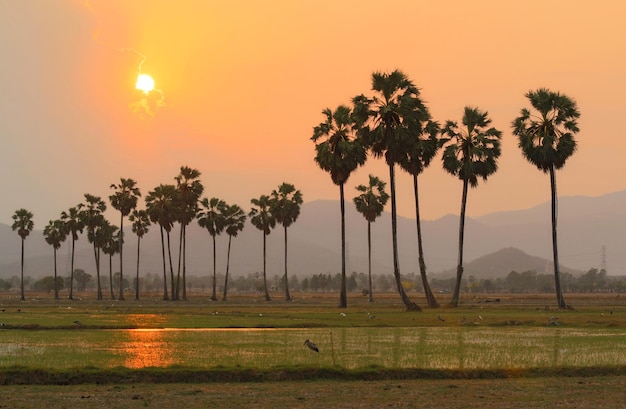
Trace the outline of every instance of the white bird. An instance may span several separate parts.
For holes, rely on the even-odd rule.
[[[339,314],[343,317],[347,317],[348,316],[344,313],[342,312]]]
[[[319,350],[317,346],[312,342],[308,339],[306,341],[305,339],[304,345],[305,345],[310,349],[316,352],[319,352]]]

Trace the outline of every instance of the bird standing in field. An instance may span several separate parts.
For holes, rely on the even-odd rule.
[[[317,346],[312,342],[308,339],[306,341],[305,339],[304,345],[305,345],[310,349],[316,352],[319,352],[319,350]]]

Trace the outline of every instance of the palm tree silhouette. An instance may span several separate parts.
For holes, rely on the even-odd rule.
[[[104,216],[103,214],[106,209],[106,204],[100,197],[89,194],[84,194],[85,199],[85,203],[81,205],[80,215],[82,223],[87,231],[87,237],[93,246],[97,277],[97,300],[103,300],[100,279],[100,251],[102,242],[100,235],[101,234],[100,230],[103,226]]]
[[[288,259],[288,249],[287,245],[288,241],[287,230],[289,226],[295,222],[299,215],[300,211],[300,207],[303,202],[302,194],[293,184],[283,183],[277,189],[272,191],[270,202],[270,210],[277,223],[281,224],[284,229],[284,271],[285,299],[290,302],[291,298],[289,291],[287,261]]]
[[[577,123],[580,113],[575,101],[564,95],[544,88],[533,91],[528,91],[525,96],[537,112],[533,113],[528,109],[523,107],[520,116],[513,121],[513,134],[518,137],[518,145],[521,149],[524,157],[541,171],[550,175],[553,258],[557,304],[559,308],[568,308],[562,293],[558,256],[557,225],[557,198],[555,170],[561,169],[565,164],[566,160],[576,151],[577,146],[574,136],[579,130]]]
[[[341,104],[334,112],[327,108],[322,112],[326,117],[325,121],[314,128],[312,139],[316,144],[316,152],[315,161],[321,169],[330,173],[333,183],[339,186],[340,194],[342,263],[341,274],[340,301],[339,308],[347,308],[346,279],[345,209],[344,186],[352,172],[366,161],[367,151],[357,137],[358,125],[353,118],[351,108]]]
[[[501,132],[493,127],[489,127],[491,121],[488,117],[488,113],[473,107],[465,107],[461,128],[454,122],[449,120],[441,132],[445,137],[446,146],[443,153],[443,167],[446,171],[462,180],[463,184],[459,232],[459,243],[457,273],[454,291],[452,296],[451,305],[456,306],[458,305],[463,269],[463,249],[465,214],[467,201],[468,186],[477,187],[479,177],[485,180],[497,170],[497,160],[501,153],[500,144]]]
[[[112,261],[113,255],[120,253],[121,243],[122,240],[120,235],[121,233],[117,226],[111,225],[105,218],[101,219],[101,224],[97,230],[95,240],[98,244],[99,248],[101,248],[103,253],[109,256],[109,284],[111,299],[115,300]],[[120,275],[120,282],[124,277]],[[123,284],[119,285],[123,287]]]
[[[397,222],[395,172],[395,164],[407,163],[412,141],[420,132],[422,124],[430,119],[430,115],[420,98],[419,90],[399,69],[389,73],[376,72],[372,74],[372,90],[376,92],[374,97],[368,98],[362,94],[353,99],[355,115],[363,125],[360,130],[360,135],[366,145],[371,151],[375,157],[384,157],[389,169],[390,179],[392,235],[394,274],[399,294],[408,311],[421,311],[420,307],[410,299],[403,288],[399,265],[397,234]]]
[[[141,240],[148,231],[149,231],[150,221],[148,214],[146,210],[139,210],[135,209],[129,216],[129,220],[132,224],[132,230],[137,236],[137,264],[135,286],[135,299],[139,301],[139,278],[140,256],[140,250]]]
[[[120,277],[119,300],[124,300],[123,277],[123,250],[124,234],[123,227],[124,217],[129,215],[132,210],[136,208],[138,199],[141,195],[139,188],[136,187],[136,182],[132,179],[127,179],[121,178],[118,185],[112,184],[110,188],[115,189],[115,193],[108,197],[113,208],[117,209],[121,213],[120,222],[120,230],[119,234],[120,240],[119,252],[120,256]]]
[[[227,301],[227,296],[230,260],[231,242],[233,237],[236,237],[239,232],[242,231],[245,225],[246,215],[242,208],[235,204],[236,205],[231,205],[226,208],[225,217],[225,230],[229,237],[228,244],[226,269],[222,302],[223,301]]]
[[[270,197],[267,195],[261,195],[260,197],[251,199],[251,204],[254,206],[249,213],[251,222],[255,227],[263,232],[263,274],[265,297],[266,302],[271,300],[268,289],[266,273],[266,240],[267,236],[275,226],[276,220],[273,216],[270,210]]]
[[[382,213],[386,204],[389,200],[389,196],[385,191],[386,183],[377,177],[370,174],[368,186],[362,185],[358,185],[356,188],[361,194],[353,198],[354,203],[358,212],[362,214],[368,223],[368,273],[369,295],[369,302],[374,302],[372,283],[371,254],[371,225]]]
[[[210,199],[205,198],[200,201],[201,207],[198,216],[198,222],[199,226],[208,230],[212,238],[213,250],[213,272],[212,293],[211,300],[215,301],[217,300],[216,289],[216,236],[222,233],[225,227],[225,219],[224,215],[227,206],[224,201],[214,197]]]
[[[13,221],[12,230],[17,232],[21,239],[21,301],[25,300],[24,289],[24,248],[25,240],[33,229],[34,228],[33,215],[31,212],[22,208],[17,210],[16,210],[12,217]]]
[[[72,300],[73,298],[74,265],[75,253],[75,243],[78,238],[78,233],[82,233],[84,227],[84,223],[81,210],[82,204],[77,205],[77,206],[69,208],[67,212],[63,211],[61,214],[61,220],[65,225],[69,233],[72,237],[72,241],[70,271],[70,286],[68,299]],[[101,293],[99,291],[100,297],[101,300]]]
[[[57,265],[57,250],[61,247],[61,243],[66,240],[68,233],[68,228],[61,220],[57,219],[58,220],[50,220],[48,225],[44,228],[43,232],[46,242],[53,247],[54,265],[54,285],[55,299],[59,299]]]

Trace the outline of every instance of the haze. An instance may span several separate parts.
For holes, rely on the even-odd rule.
[[[16,208],[32,210],[37,230],[83,199],[84,192],[107,197],[121,177],[136,179],[144,195],[160,183],[172,183],[182,164],[201,170],[206,196],[215,196],[248,209],[250,199],[269,192],[285,181],[302,190],[305,200],[338,199],[338,189],[313,161],[312,128],[323,120],[321,110],[347,102],[358,93],[370,94],[372,72],[400,69],[419,87],[436,121],[459,120],[466,104],[489,111],[494,126],[503,131],[503,150],[498,173],[469,193],[467,216],[476,216],[500,210],[524,209],[549,200],[549,178],[524,160],[511,133],[510,122],[527,103],[523,93],[543,86],[575,98],[581,111],[579,149],[556,176],[559,195],[599,195],[624,189],[626,141],[621,123],[626,92],[626,3],[619,1],[594,2],[572,1],[399,1],[384,5],[379,1],[258,1],[54,0],[0,1],[0,163],[1,181],[0,222],[9,223]],[[420,178],[422,217],[429,220],[460,211],[461,181],[443,172],[439,156]],[[372,158],[347,181],[346,198],[355,196],[354,185],[366,183],[369,172],[388,180],[388,170],[380,160]],[[398,186],[399,214],[414,218],[411,178],[399,172]],[[135,85],[139,70],[152,76],[163,101],[148,100],[146,105]]]

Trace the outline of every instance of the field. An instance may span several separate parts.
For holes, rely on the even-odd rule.
[[[55,407],[162,407],[173,399],[190,409],[219,401],[218,407],[311,407],[432,407],[444,401],[455,407],[622,407],[625,395],[622,385],[626,374],[626,301],[618,294],[565,296],[573,310],[556,310],[551,295],[466,295],[458,308],[443,307],[415,313],[407,312],[394,294],[378,295],[376,303],[368,303],[366,297],[351,295],[348,309],[337,309],[337,294],[295,294],[294,301],[283,301],[280,294],[274,294],[272,302],[264,302],[260,296],[231,296],[228,302],[210,302],[206,296],[192,296],[188,302],[161,301],[157,295],[138,301],[93,300],[90,293],[75,301],[51,299],[49,295],[33,295],[23,302],[8,294],[0,295],[0,383],[5,391],[2,407],[34,407],[44,401]],[[317,343],[320,353],[308,350],[303,344],[307,337]],[[425,302],[413,295],[421,306]]]

